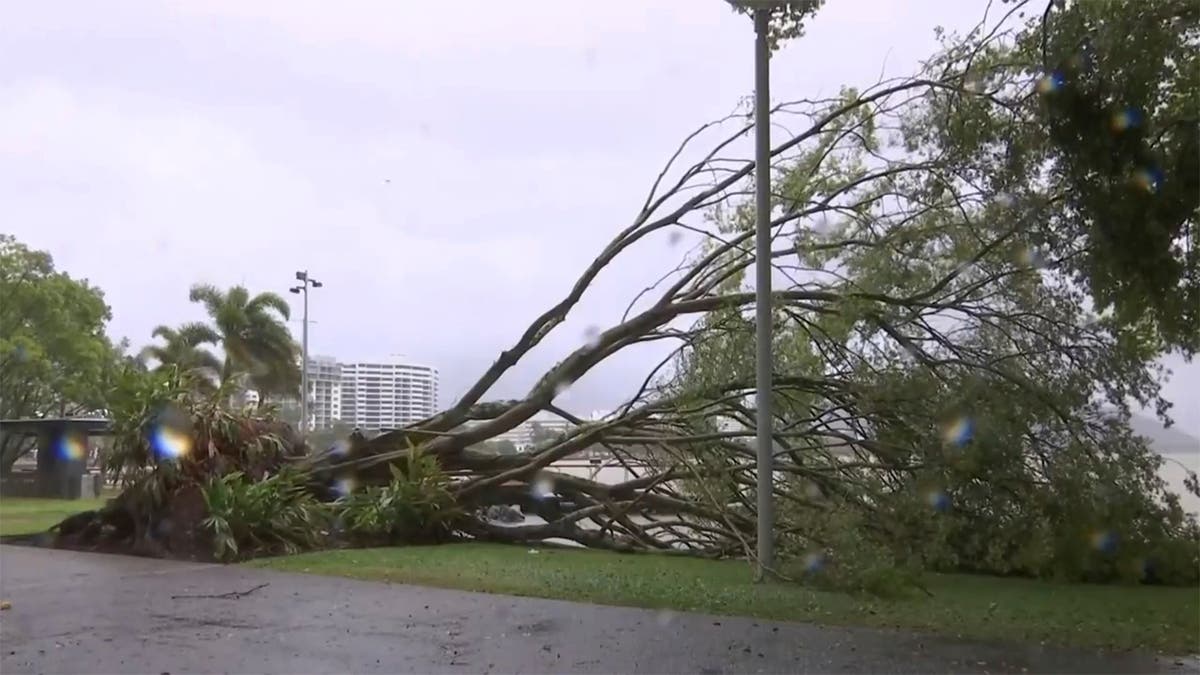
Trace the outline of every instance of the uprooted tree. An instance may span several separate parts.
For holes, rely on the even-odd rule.
[[[1197,530],[1155,473],[1160,461],[1126,425],[1130,399],[1166,412],[1154,363],[1165,343],[1154,323],[1120,321],[1092,300],[1080,260],[1106,248],[1087,238],[1089,213],[1072,202],[1073,173],[1062,171],[1046,132],[1055,88],[1033,88],[1043,73],[1040,24],[1014,22],[1017,2],[1006,17],[947,43],[917,76],[821,99],[777,104],[772,117],[788,135],[773,148],[775,492],[779,551],[805,569],[861,579],[865,567],[955,569],[1099,579],[1121,577],[1195,581]],[[662,171],[633,222],[617,234],[557,304],[543,312],[452,407],[407,428],[276,463],[314,490],[398,489],[418,459],[435,461],[444,477],[433,490],[448,497],[425,512],[448,514],[444,530],[479,539],[514,542],[566,539],[591,547],[715,556],[754,555],[753,314],[754,293],[744,274],[753,264],[752,162],[736,157],[750,129],[744,117],[732,116],[693,132]],[[673,229],[698,242],[679,265],[632,300],[621,319],[560,361],[520,400],[484,401],[491,387],[562,323],[599,275],[610,272],[634,246],[661,245]],[[554,404],[564,389],[623,348],[657,342],[671,347],[624,404],[602,421],[583,421]],[[575,422],[575,428],[517,456],[480,452],[477,446],[548,410]],[[1195,177],[1156,174],[1152,186],[1134,176],[1111,189],[1147,209],[1180,212],[1195,195],[1168,185]],[[608,450],[632,478],[611,485],[554,471],[553,463],[597,446]],[[545,522],[505,526],[488,518],[489,506],[515,505]],[[1173,111],[1148,102],[1138,123],[1148,137]],[[1191,237],[1195,204],[1177,233]],[[1191,249],[1181,256],[1181,269],[1195,269]],[[1095,133],[1120,134],[1129,130],[1113,125]]]

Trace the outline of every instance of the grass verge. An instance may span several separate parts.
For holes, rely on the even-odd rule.
[[[43,532],[66,517],[84,511],[99,508],[105,504],[106,498],[69,500],[34,498],[0,497],[0,536],[28,534]]]
[[[1200,593],[1193,588],[1067,584],[967,575],[929,575],[927,586],[934,596],[887,600],[817,590],[797,584],[754,585],[748,565],[734,561],[712,561],[652,555],[624,555],[599,551],[539,548],[536,555],[521,547],[473,543],[433,546],[327,551],[244,562],[252,567],[469,590],[619,605],[680,610],[832,624],[899,628],[967,638],[1120,649],[1145,649],[1174,654],[1196,653],[1200,631]]]

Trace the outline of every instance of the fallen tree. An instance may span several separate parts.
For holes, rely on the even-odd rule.
[[[827,570],[863,585],[872,571],[931,568],[1105,579],[1117,577],[1195,580],[1197,528],[1156,476],[1158,460],[1124,424],[1130,399],[1165,410],[1152,360],[1162,349],[1143,329],[1093,313],[1073,271],[1077,249],[1049,250],[1046,232],[1062,223],[1078,227],[1061,183],[1043,178],[1045,165],[1031,160],[1005,173],[993,170],[998,158],[1032,152],[1038,136],[1027,129],[1044,113],[1031,89],[1042,69],[1028,51],[1029,26],[1009,27],[1007,17],[953,41],[915,77],[881,82],[828,99],[781,102],[771,112],[785,136],[772,150],[775,305],[774,433],[779,550],[805,574]],[[754,555],[753,349],[752,291],[744,276],[753,264],[751,162],[736,156],[751,128],[736,114],[691,134],[661,172],[632,222],[617,234],[555,305],[543,312],[452,407],[406,428],[303,455],[283,444],[262,464],[218,466],[223,450],[190,481],[195,486],[233,469],[263,476],[291,470],[322,500],[335,502],[360,489],[396,485],[416,456],[433,458],[455,508],[450,530],[462,537],[517,543],[564,539],[589,547],[713,556]],[[487,392],[565,320],[599,275],[609,272],[635,247],[676,237],[697,242],[682,263],[634,298],[618,321],[560,360],[519,400],[487,401]],[[619,351],[653,342],[672,345],[621,406],[602,421],[581,420],[554,403],[565,389]],[[545,411],[573,421],[575,428],[522,454],[497,455],[476,448]],[[599,446],[631,476],[614,485],[554,471],[555,463]],[[515,505],[544,522],[514,525],[493,521],[494,507]],[[123,496],[109,511],[156,512]],[[197,452],[211,446],[195,433]]]
[[[904,547],[923,540],[922,563],[959,568],[1081,576],[1144,575],[1152,559],[1182,555],[1159,550],[1165,541],[1195,542],[1195,529],[1155,475],[1157,460],[1123,423],[1130,399],[1167,410],[1158,393],[1155,338],[1139,328],[1091,313],[1077,278],[1079,247],[1050,251],[1048,230],[1077,228],[1064,183],[1043,179],[1036,160],[995,171],[995,158],[1035,155],[1036,135],[1028,131],[1045,113],[1033,87],[1043,71],[1030,52],[1031,25],[1001,28],[1026,3],[1015,3],[1008,16],[949,44],[919,75],[826,99],[778,104],[772,118],[802,125],[771,150],[777,178],[772,218],[776,316],[776,496],[782,505],[778,532],[784,552],[821,557],[840,532],[862,532],[871,545],[891,550],[887,560],[914,557]],[[310,460],[310,466],[368,483],[386,480],[388,465],[419,446],[456,478],[452,492],[463,507],[482,515],[488,506],[516,504],[546,523],[507,528],[478,515],[463,526],[472,536],[516,543],[558,538],[618,550],[684,550],[703,555],[751,554],[754,535],[753,427],[752,294],[743,274],[753,263],[750,188],[753,163],[729,158],[750,128],[736,116],[699,128],[676,152],[633,221],[612,240],[558,303],[541,314],[452,407],[419,423]],[[618,263],[626,252],[672,229],[691,233],[702,243],[685,261],[633,301],[620,320],[559,362],[520,400],[484,402],[487,391],[565,320],[596,278]],[[617,412],[598,423],[581,421],[554,404],[561,391],[620,350],[660,340],[678,345]],[[577,422],[575,431],[520,456],[494,456],[471,448],[514,428],[544,410]],[[609,450],[634,477],[615,486],[555,472],[552,465],[597,444]],[[1131,532],[1120,559],[1095,555],[1118,529]],[[953,502],[955,525],[920,523]],[[731,125],[734,130],[697,153],[694,146]],[[699,158],[690,166],[675,166],[689,152]],[[553,500],[540,492],[537,484],[553,484]],[[1126,494],[1120,506],[1100,494]]]

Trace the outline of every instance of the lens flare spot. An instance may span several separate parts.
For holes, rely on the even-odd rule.
[[[549,477],[544,475],[538,477],[531,486],[531,491],[532,495],[535,499],[542,500],[555,497],[555,488],[553,480]]]
[[[973,420],[969,417],[963,416],[952,421],[945,426],[942,431],[942,437],[945,444],[957,447],[962,447],[968,444],[973,440],[975,431]]]
[[[1113,114],[1110,121],[1110,127],[1114,133],[1121,133],[1137,127],[1141,125],[1142,119],[1141,112],[1137,109],[1132,107],[1128,107]]]
[[[1163,175],[1161,171],[1155,167],[1143,167],[1136,170],[1133,174],[1132,179],[1135,185],[1142,190],[1150,194],[1156,194],[1159,190],[1163,181]]]
[[[824,569],[827,563],[827,558],[823,551],[814,551],[805,554],[802,559],[803,569],[806,574],[814,574],[818,573]]]
[[[938,489],[931,489],[925,493],[925,501],[935,512],[944,513],[949,510],[951,502],[949,495],[945,491]]]
[[[1065,78],[1061,72],[1056,70],[1046,74],[1040,78],[1037,84],[1037,89],[1039,93],[1046,95],[1054,93],[1062,89],[1065,84]]]
[[[173,460],[181,458],[189,454],[192,448],[192,440],[189,435],[175,428],[164,426],[160,426],[154,430],[151,436],[151,444],[155,457],[159,460]]]
[[[1108,554],[1115,552],[1118,542],[1118,538],[1115,532],[1108,530],[1097,530],[1090,535],[1090,542],[1093,549],[1101,553]]]
[[[87,449],[84,437],[78,434],[65,434],[56,441],[55,448],[55,454],[59,460],[77,462],[85,460],[87,455]]]

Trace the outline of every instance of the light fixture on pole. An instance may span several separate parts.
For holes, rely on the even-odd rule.
[[[755,159],[756,355],[756,403],[757,509],[757,581],[766,579],[774,565],[773,440],[771,403],[772,381],[772,330],[770,188],[769,64],[770,54],[768,35],[771,11],[787,4],[779,0],[726,0],[736,7],[752,11],[756,36],[754,53],[755,87],[754,95]]]
[[[322,283],[310,277],[306,271],[297,271],[294,276],[301,283],[289,289],[293,293],[303,295],[301,379],[301,427],[300,432],[303,437],[310,429],[310,423],[308,411],[308,401],[309,397],[307,372],[308,368],[308,288],[322,288]]]

